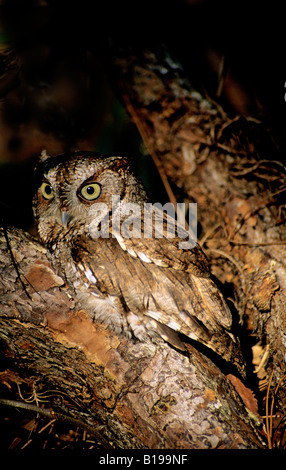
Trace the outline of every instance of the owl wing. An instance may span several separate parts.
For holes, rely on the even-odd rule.
[[[239,347],[230,331],[232,321],[231,314],[219,290],[210,277],[207,260],[203,252],[197,243],[192,243],[192,249],[179,249],[179,243],[183,240],[177,235],[169,238],[166,226],[162,238],[146,238],[137,236],[123,237],[124,233],[114,230],[106,240],[102,238],[81,240],[81,246],[76,242],[74,253],[79,253],[79,259],[74,255],[76,262],[81,264],[90,288],[96,295],[106,298],[121,315],[125,317],[134,334],[140,339],[144,339],[139,319],[167,341],[177,347],[182,345],[176,333],[180,333],[207,346],[226,359],[237,364],[242,363]]]
[[[196,241],[194,236],[190,231],[186,231],[173,217],[151,205],[147,205],[144,209],[144,214],[123,220],[119,230],[116,226],[111,227],[111,235],[116,238],[122,249],[127,251],[131,256],[140,258],[143,262],[152,263],[165,268],[172,268],[179,271],[184,271],[199,277],[209,277],[209,266],[207,258]]]
[[[178,291],[184,287],[186,290],[191,289],[197,301],[194,310],[194,316],[200,320],[205,322],[209,328],[213,329],[219,324],[226,329],[230,329],[232,322],[231,314],[219,290],[210,277],[209,263],[204,253],[199,245],[195,240],[192,233],[187,231],[174,219],[164,212],[155,212],[162,223],[156,234],[156,219],[152,228],[151,238],[145,237],[142,228],[144,224],[143,217],[140,221],[136,218],[132,220],[132,237],[128,231],[128,226],[121,224],[121,232],[112,228],[112,236],[116,238],[121,248],[134,258],[140,259],[145,264],[150,266],[155,265],[161,268],[160,272],[162,277],[166,277],[175,282],[175,278],[181,280],[182,286],[178,286]]]
[[[140,260],[146,270],[150,270],[156,278],[158,288],[153,289],[153,296],[158,297],[159,293],[166,298],[176,299],[178,309],[173,308],[173,315],[177,309],[180,313],[180,319],[186,318],[180,323],[180,328],[173,323],[174,329],[182,331],[185,335],[190,336],[190,331],[194,326],[194,321],[204,332],[217,333],[219,327],[230,330],[232,323],[231,313],[221,293],[211,278],[206,257],[197,243],[192,249],[182,250],[177,247],[178,241],[174,242],[167,238],[160,240],[132,239],[119,239],[120,247],[135,259]],[[161,314],[161,320],[167,325],[170,311],[163,319]],[[178,300],[181,295],[184,302]],[[163,307],[160,312],[164,311]]]

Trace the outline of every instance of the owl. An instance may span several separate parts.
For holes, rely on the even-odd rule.
[[[46,245],[53,266],[72,288],[77,299],[95,320],[118,333],[144,342],[149,341],[156,343],[165,341],[177,349],[184,350],[184,340],[188,338],[209,348],[226,360],[240,366],[242,359],[239,343],[231,331],[232,321],[231,313],[220,292],[211,277],[207,258],[198,244],[193,240],[191,246],[182,247],[182,239],[188,235],[174,218],[162,211],[154,210],[142,183],[133,171],[131,162],[123,156],[105,156],[89,152],[78,152],[51,157],[43,151],[34,172],[35,189],[33,200],[33,211],[41,241]],[[159,220],[161,224],[156,234],[156,224]]]

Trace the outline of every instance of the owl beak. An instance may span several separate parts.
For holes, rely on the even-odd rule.
[[[67,227],[72,218],[72,217],[68,212],[64,211],[61,212],[61,217],[62,223],[64,227]]]

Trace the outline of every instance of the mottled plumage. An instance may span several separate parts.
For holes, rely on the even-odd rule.
[[[239,364],[241,360],[239,345],[231,332],[232,319],[231,314],[220,292],[210,276],[207,259],[197,243],[191,249],[181,249],[179,245],[184,229],[177,226],[176,221],[165,214],[164,219],[162,237],[155,239],[153,226],[147,239],[141,236],[146,221],[143,217],[134,219],[132,236],[128,237],[128,227],[114,224],[119,213],[122,220],[128,222],[128,204],[133,203],[143,210],[144,204],[149,202],[143,185],[131,170],[128,160],[122,157],[105,157],[94,153],[78,152],[73,154],[50,157],[43,153],[35,170],[36,191],[32,204],[40,238],[48,247],[53,265],[73,288],[78,299],[83,301],[86,308],[94,318],[119,333],[135,337],[142,341],[158,341],[160,337],[178,348],[183,349],[180,333],[205,345],[229,361]],[[180,234],[170,238],[169,233],[174,224]],[[108,221],[108,229],[104,236],[99,236]],[[153,211],[149,203],[148,210]]]

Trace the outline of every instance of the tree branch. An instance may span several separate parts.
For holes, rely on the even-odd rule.
[[[113,57],[113,76],[123,101],[140,132],[146,146],[154,161],[179,197],[183,197],[198,203],[198,219],[201,229],[200,235],[203,246],[211,261],[213,274],[218,278],[225,289],[225,293],[237,307],[240,323],[243,323],[249,347],[256,341],[264,347],[269,346],[268,368],[257,379],[268,381],[274,367],[274,382],[278,383],[285,372],[285,335],[286,331],[285,308],[286,303],[285,278],[286,233],[284,207],[286,186],[286,169],[278,149],[270,133],[263,124],[254,119],[238,116],[231,118],[215,102],[206,98],[194,88],[178,62],[165,47],[160,46],[151,50],[134,47],[120,47],[114,44]],[[281,406],[285,411],[286,397],[281,389]]]
[[[261,446],[257,422],[248,411],[228,378],[205,356],[192,348],[190,357],[185,356],[166,345],[158,346],[134,342],[110,332],[93,322],[77,302],[69,288],[62,286],[62,281],[52,270],[41,247],[23,232],[11,228],[7,233],[14,257],[21,266],[22,279],[28,289],[31,300],[26,294],[11,263],[5,236],[1,233],[1,310],[0,323],[1,353],[6,359],[6,370],[2,375],[2,399],[9,399],[12,392],[16,396],[17,383],[34,390],[35,396],[48,395],[49,390],[57,391],[62,401],[50,399],[48,407],[56,415],[63,414],[96,430],[99,426],[103,426],[100,445],[118,448],[254,448]],[[3,397],[3,390],[8,392]]]

